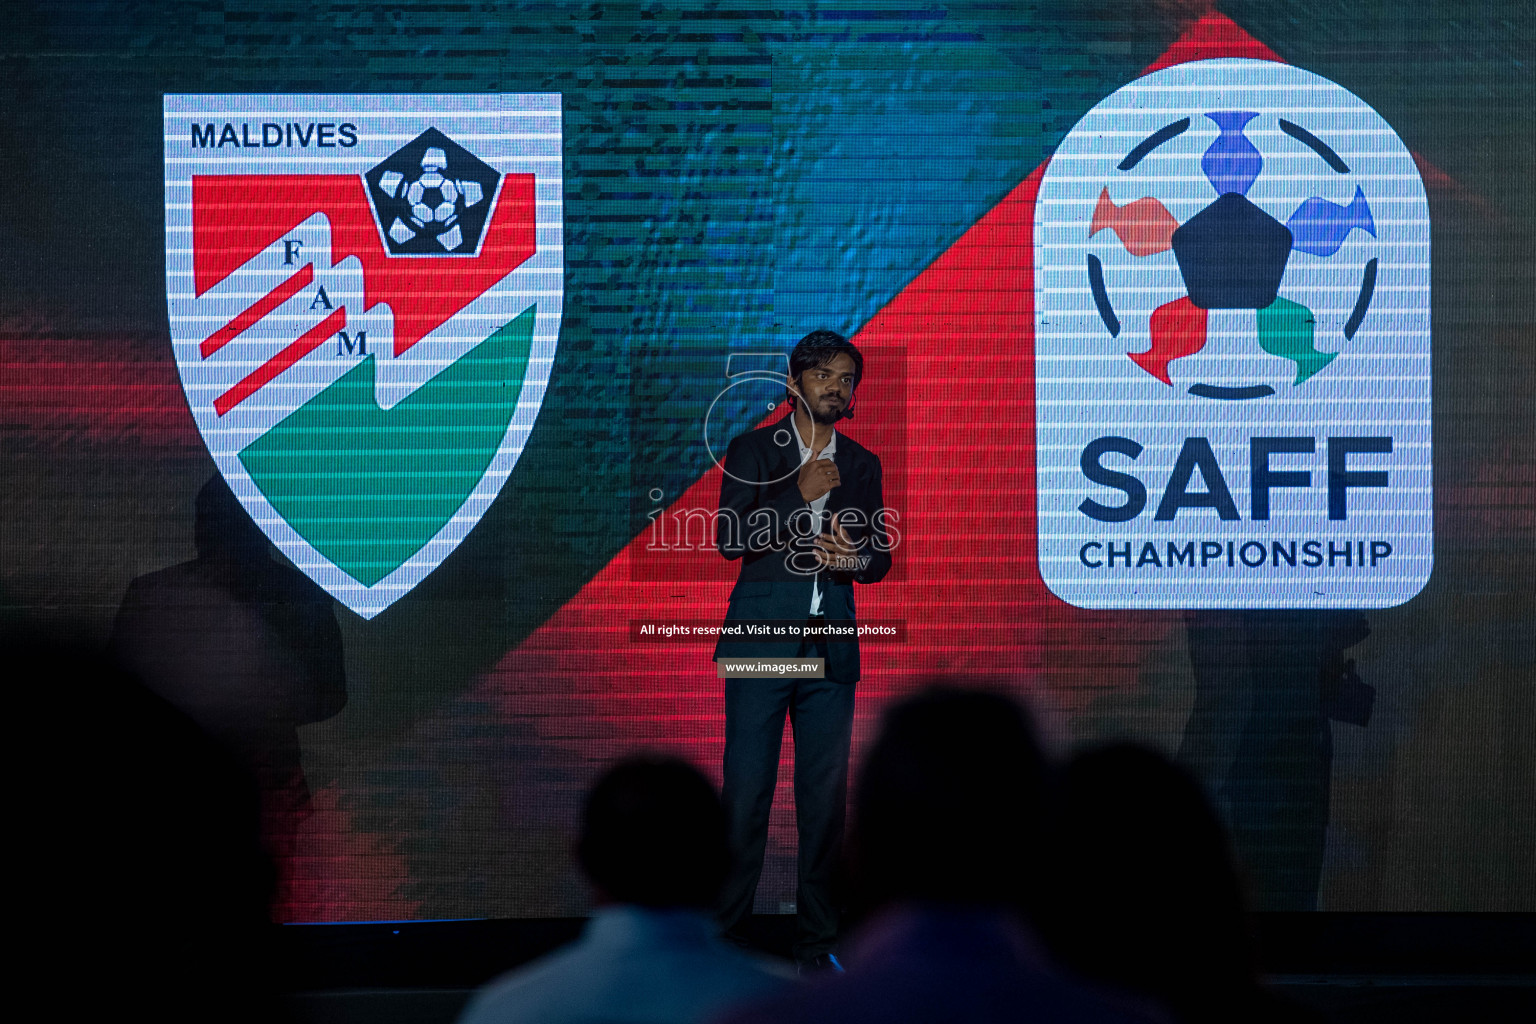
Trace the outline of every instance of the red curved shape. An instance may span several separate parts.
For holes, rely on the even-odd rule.
[[[1122,206],[1116,206],[1111,199],[1107,187],[1102,191],[1095,208],[1090,227],[1090,237],[1107,228],[1114,231],[1127,251],[1138,258],[1169,250],[1172,244],[1172,235],[1179,226],[1178,222],[1159,200],[1149,197],[1135,200]]]
[[[331,223],[333,263],[350,255],[358,257],[363,267],[365,306],[388,303],[394,315],[394,352],[400,355],[532,256],[536,252],[534,174],[509,174],[504,182],[478,256],[391,257],[383,246],[360,175],[193,175],[194,288],[200,296],[313,214],[324,213]]]
[[[1184,296],[1159,307],[1151,313],[1150,324],[1152,346],[1145,352],[1128,354],[1132,361],[1154,377],[1171,386],[1167,367],[1173,360],[1198,353],[1207,342],[1207,310],[1195,306],[1188,297]]]

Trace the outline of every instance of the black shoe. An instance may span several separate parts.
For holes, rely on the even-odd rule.
[[[802,977],[819,974],[826,972],[837,973],[844,973],[844,968],[838,959],[833,953],[827,952],[815,956],[809,959],[797,961],[797,974]]]

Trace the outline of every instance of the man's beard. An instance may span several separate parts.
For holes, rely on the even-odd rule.
[[[821,401],[814,403],[807,403],[809,415],[814,423],[824,425],[831,425],[836,423],[846,416],[847,403],[839,403],[829,409]]]

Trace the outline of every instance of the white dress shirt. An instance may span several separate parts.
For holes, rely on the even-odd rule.
[[[823,525],[825,510],[831,492],[830,490],[809,503],[813,512],[818,534],[824,532]],[[819,582],[819,575],[813,579],[813,586],[809,614],[813,616],[820,614],[823,597]],[[817,458],[832,460],[835,454],[838,434],[834,429],[828,442]],[[794,426],[802,464],[811,457],[812,448],[799,436],[798,425]]]

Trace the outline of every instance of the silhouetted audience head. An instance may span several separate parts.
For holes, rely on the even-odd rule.
[[[1061,771],[1056,795],[1055,840],[1047,899],[1041,918],[1044,934],[1061,962],[1099,982],[1159,999],[1185,1021],[1284,1018],[1291,1011],[1260,991],[1245,917],[1242,890],[1223,826],[1195,779],[1158,752],[1119,743],[1077,755]]]
[[[13,748],[13,803],[26,823],[25,840],[11,843],[21,917],[40,962],[26,976],[82,1017],[146,1010],[162,1021],[202,1019],[215,1004],[242,1020],[271,1017],[267,917],[273,874],[260,842],[256,787],[232,757],[175,708],[110,663],[59,648],[36,646],[13,652],[13,710],[22,722],[49,729],[47,743]],[[40,981],[59,971],[58,983]],[[228,997],[240,993],[239,1008]]]
[[[1019,704],[1002,695],[939,685],[892,707],[864,764],[856,792],[851,854],[859,902],[864,910],[899,900],[1018,906],[1023,902],[1032,873],[1033,852],[1039,845],[1045,763],[1030,718]]]
[[[730,851],[725,814],[713,787],[696,769],[679,759],[637,758],[620,763],[603,776],[588,795],[577,853],[582,868],[607,900],[656,908],[675,907],[712,908],[730,865]]]

